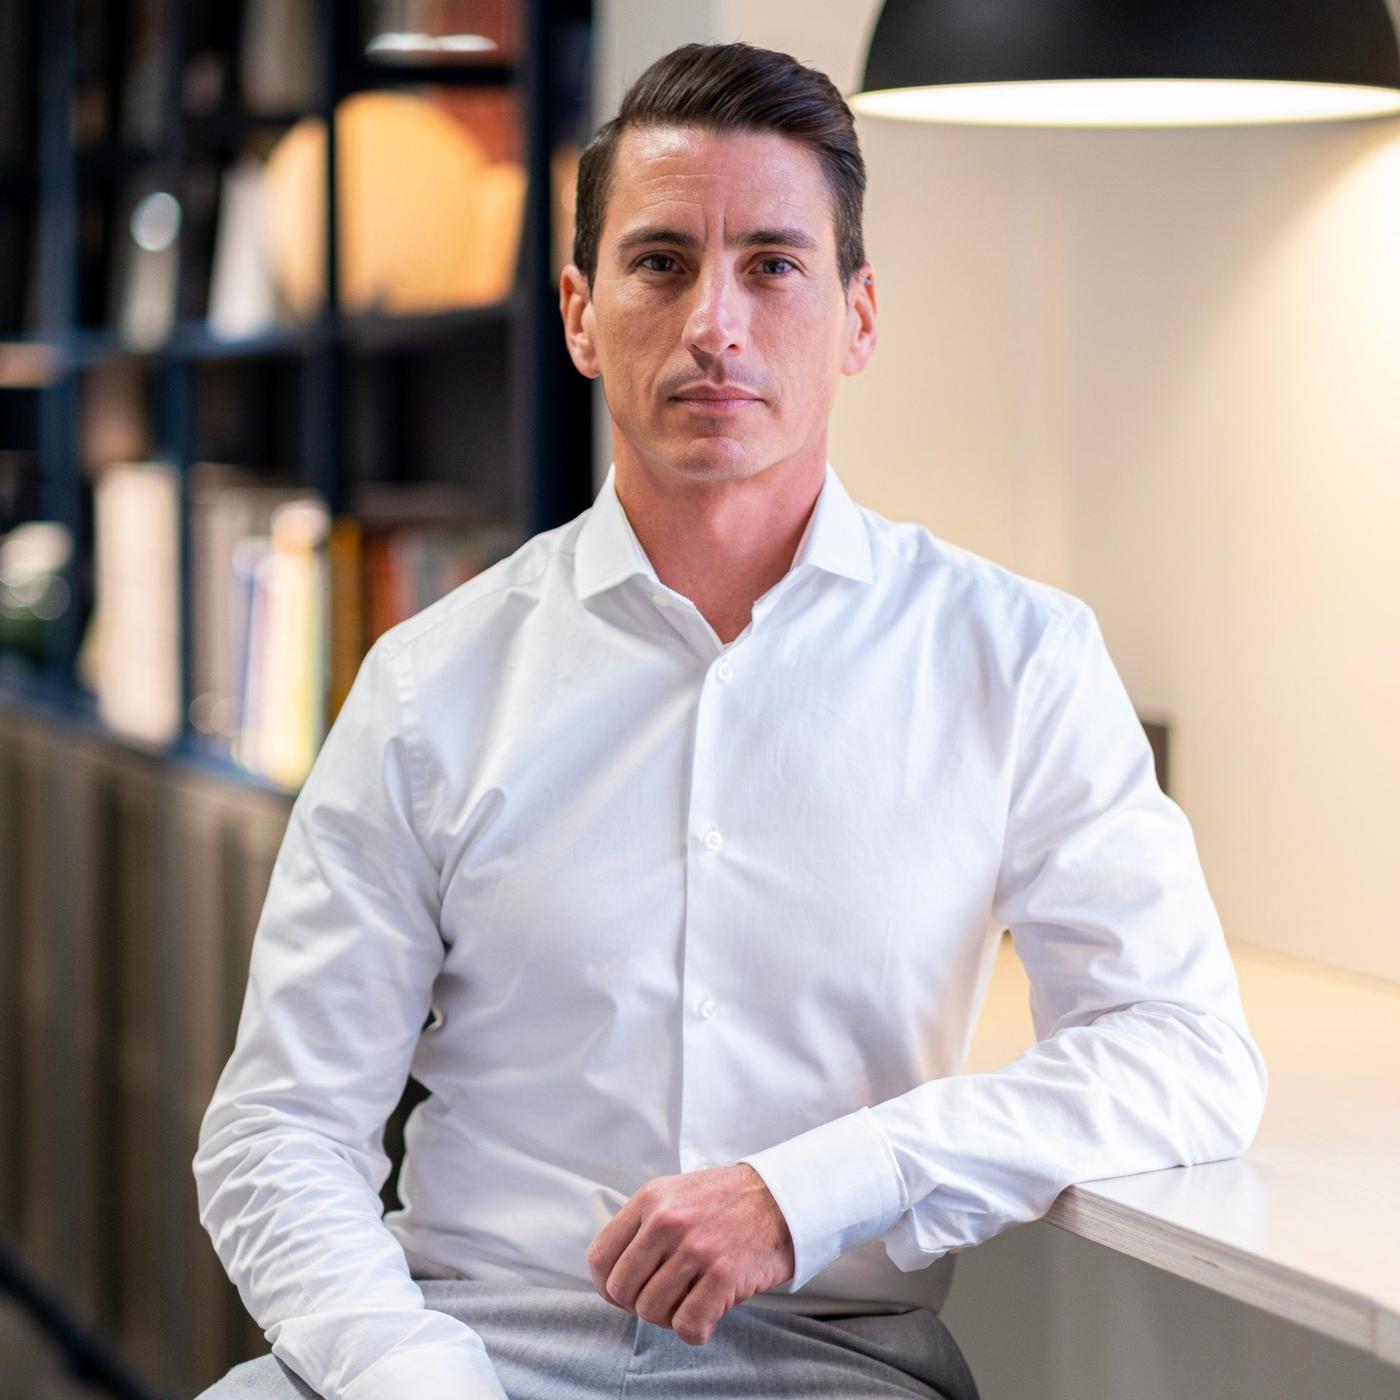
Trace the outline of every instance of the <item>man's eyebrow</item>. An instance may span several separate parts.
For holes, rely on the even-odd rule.
[[[744,232],[730,242],[742,247],[779,245],[815,252],[820,246],[816,239],[803,230],[795,227],[755,228]],[[657,243],[693,250],[700,246],[700,239],[692,232],[663,226],[648,226],[629,232],[620,238],[617,246],[620,253],[625,253],[641,245]]]

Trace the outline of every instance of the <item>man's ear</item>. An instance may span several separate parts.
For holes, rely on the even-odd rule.
[[[877,343],[876,320],[876,304],[873,269],[869,263],[865,263],[852,275],[847,292],[846,335],[841,371],[844,375],[853,375],[861,371],[872,357]]]
[[[601,374],[594,337],[595,332],[594,315],[588,283],[576,265],[570,262],[562,269],[560,287],[560,308],[567,348],[573,362],[580,373],[591,379]]]

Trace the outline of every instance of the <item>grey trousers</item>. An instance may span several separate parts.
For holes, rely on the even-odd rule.
[[[668,1328],[638,1318],[588,1290],[425,1276],[413,1269],[428,1307],[467,1322],[480,1336],[511,1400],[774,1400],[788,1396],[852,1400],[914,1396],[948,1400],[978,1400],[977,1389],[963,1355],[938,1314],[924,1310],[817,1318],[744,1303],[726,1312],[705,1344],[692,1347]],[[314,1391],[277,1358],[268,1355],[238,1365],[196,1400],[321,1400]]]

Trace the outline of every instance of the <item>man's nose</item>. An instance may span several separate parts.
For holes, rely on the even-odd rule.
[[[686,348],[705,354],[718,355],[733,350],[743,350],[746,312],[743,302],[743,292],[735,277],[728,269],[717,267],[703,271],[696,279],[692,294],[692,301],[684,332]]]

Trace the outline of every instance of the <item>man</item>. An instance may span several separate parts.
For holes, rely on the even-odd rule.
[[[827,421],[840,376],[860,372],[875,350],[876,283],[860,241],[864,172],[849,112],[829,80],[787,56],[738,44],[682,47],[647,70],[581,158],[574,260],[561,276],[560,307],[573,363],[603,381],[613,424],[613,465],[594,505],[378,640],[296,803],[258,928],[239,1040],[204,1120],[195,1166],[202,1222],[274,1349],[205,1394],[399,1397],[977,1396],[967,1365],[938,1316],[956,1251],[1038,1217],[1071,1182],[1234,1156],[1253,1139],[1267,1084],[1185,816],[1157,787],[1150,749],[1086,604],[852,502],[826,456]],[[1038,1043],[996,1074],[957,1075],[1003,926],[1031,976]],[[400,1210],[381,1220],[382,1126],[410,1070],[431,1092],[408,1123]]]

